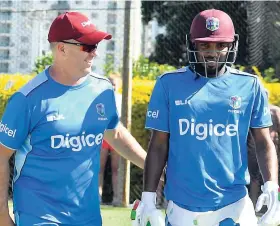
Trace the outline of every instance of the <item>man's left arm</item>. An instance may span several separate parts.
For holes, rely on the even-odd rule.
[[[256,204],[256,212],[260,211],[263,205],[267,205],[267,210],[263,216],[259,220],[258,224],[262,226],[265,225],[277,226],[280,222],[280,204],[279,200],[278,170],[278,166],[277,155],[276,151],[275,146],[270,136],[269,128],[272,124],[271,116],[269,108],[268,97],[264,88],[259,79],[256,79],[254,96],[254,100],[251,117],[250,127],[255,140],[256,148],[256,154],[259,166],[264,182],[263,186],[261,186],[262,193],[259,197]]]
[[[268,181],[272,181],[278,184],[278,167],[277,154],[274,143],[273,142],[270,136],[269,128],[251,128],[252,134],[253,134],[256,146],[256,154],[259,166],[264,182],[264,183]]]
[[[264,185],[262,187],[262,193],[259,197],[256,204],[256,212],[260,211],[263,205],[267,205],[267,210],[263,216],[259,219],[258,224],[261,226],[268,225],[275,226],[280,224],[280,202],[279,197],[278,172],[278,165],[276,149],[272,140],[269,133],[269,128],[255,128],[251,130],[254,137],[256,145],[256,153],[260,170],[264,181]]]
[[[280,141],[280,109],[279,107],[274,105],[270,105],[270,110],[272,118],[273,124],[271,128],[270,129],[270,135],[276,147],[276,150],[278,147],[278,153],[279,155]]]
[[[117,127],[113,129],[107,130],[105,131],[104,138],[113,148],[115,150],[121,155],[125,158],[132,162],[134,164],[143,169],[144,167],[144,163],[146,156],[146,152],[136,140],[124,126],[120,123],[118,123]]]

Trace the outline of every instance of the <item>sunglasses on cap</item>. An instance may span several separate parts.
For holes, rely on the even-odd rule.
[[[85,44],[81,43],[76,43],[64,41],[60,41],[63,43],[70,44],[78,46],[80,46],[80,50],[85,52],[89,53],[97,49],[98,44],[92,45]]]

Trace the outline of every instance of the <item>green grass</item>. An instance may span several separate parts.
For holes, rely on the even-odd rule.
[[[130,215],[130,208],[123,208],[108,206],[101,206],[101,211],[103,222],[103,226],[131,226]],[[10,211],[12,214],[12,204],[10,201],[9,204]]]
[[[101,206],[101,211],[103,222],[103,226],[131,226],[130,215],[130,208],[122,208],[107,206]],[[12,202],[9,202],[9,207],[12,218],[13,217],[12,210],[13,206]]]
[[[130,208],[126,208],[110,207],[103,207],[102,205],[101,210],[103,222],[103,226],[131,226],[130,215]]]

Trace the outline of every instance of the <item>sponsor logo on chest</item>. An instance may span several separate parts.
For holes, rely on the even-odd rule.
[[[67,148],[72,150],[73,151],[77,152],[81,151],[83,147],[90,147],[101,144],[103,139],[103,135],[102,133],[94,134],[87,134],[84,132],[83,131],[82,135],[76,136],[70,136],[69,134],[63,135],[57,135],[51,136],[51,147],[54,149]]]
[[[194,136],[199,140],[204,140],[211,136],[221,137],[224,136],[228,136],[232,137],[233,136],[237,136],[238,132],[238,125],[239,121],[238,120],[233,124],[227,124],[227,125],[220,123],[215,124],[213,120],[214,119],[211,119],[207,122],[196,122],[194,118],[190,120],[185,118],[182,118],[178,120],[179,126],[179,133],[181,136],[185,135],[189,135]]]

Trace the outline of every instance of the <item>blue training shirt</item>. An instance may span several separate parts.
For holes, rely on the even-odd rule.
[[[167,200],[172,200],[180,206],[193,211],[208,211],[236,202],[247,194],[246,185],[249,181],[249,176],[247,168],[247,135],[250,127],[255,128],[268,127],[272,125],[267,96],[263,87],[256,76],[228,68],[225,74],[216,78],[196,77],[196,75],[187,67],[163,75],[158,78],[151,96],[146,118],[146,128],[162,131],[170,134],[165,193]]]
[[[11,97],[8,103],[0,125],[0,142],[8,148],[16,150],[15,163],[15,171],[13,187],[14,197],[14,210],[62,224],[73,225],[84,225],[90,222],[95,226],[101,226],[101,219],[99,203],[98,182],[100,159],[100,150],[103,139],[104,130],[116,128],[119,120],[113,88],[110,82],[106,78],[93,74],[88,75],[83,83],[76,86],[66,86],[58,83],[51,78],[47,69],[38,75]]]

